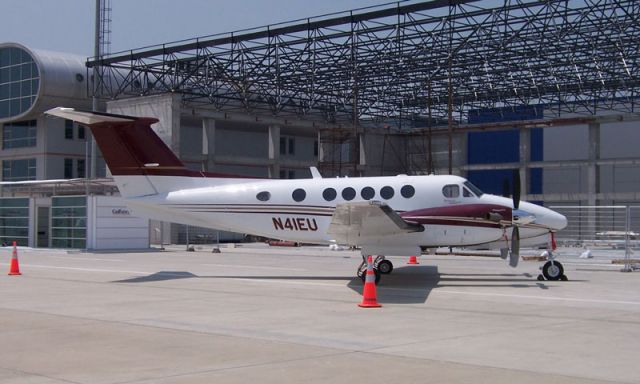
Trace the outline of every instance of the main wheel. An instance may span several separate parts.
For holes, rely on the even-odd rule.
[[[377,265],[377,270],[382,274],[390,274],[393,270],[393,265],[391,261],[384,259],[386,260],[381,260]]]
[[[556,281],[561,279],[564,274],[564,270],[562,264],[556,261],[549,261],[545,263],[542,269],[542,273],[547,280],[551,280]]]

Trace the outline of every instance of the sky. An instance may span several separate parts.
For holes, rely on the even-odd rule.
[[[389,0],[111,0],[112,15],[111,30],[111,52],[115,52],[186,39],[256,27],[353,9],[389,3]],[[95,0],[0,0],[0,42],[18,42],[30,48],[79,54],[85,56],[93,56],[94,38]]]

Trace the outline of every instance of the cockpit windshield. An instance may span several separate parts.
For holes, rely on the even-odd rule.
[[[471,190],[477,197],[481,197],[484,193],[476,186],[470,182],[468,181],[463,182],[464,186]]]

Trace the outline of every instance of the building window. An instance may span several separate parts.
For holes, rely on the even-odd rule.
[[[73,121],[69,120],[65,120],[65,129],[64,133],[65,135],[65,139],[73,139],[74,135],[73,134]]]
[[[79,124],[77,134],[77,138],[80,140],[84,140],[86,139],[85,128],[84,126],[80,126]]]
[[[0,198],[0,241],[8,245],[15,240],[17,245],[28,246],[29,218],[29,198]]]
[[[86,196],[72,196],[58,197],[54,196],[52,199],[51,224],[51,245],[55,248],[84,248],[86,245],[86,223],[87,217],[86,200]]]
[[[280,146],[279,151],[281,155],[285,155],[286,153],[286,146],[287,142],[286,137],[282,137],[281,135],[279,142],[280,140]]]
[[[0,48],[0,119],[10,117],[15,117],[28,111],[35,101],[39,88],[39,71],[33,59],[25,50],[14,47],[8,47],[4,48]]]
[[[32,147],[36,146],[36,139],[37,133],[36,120],[31,120],[29,121],[17,122],[5,124],[3,127],[3,149],[17,148]]]
[[[85,176],[86,168],[85,159],[78,159],[77,162],[77,177],[79,178],[83,178],[87,176]]]
[[[15,181],[36,180],[36,161],[35,157],[30,159],[12,160],[3,160],[3,181]]]
[[[314,143],[314,157],[318,157],[319,153],[319,144],[318,140],[315,140]]]
[[[290,137],[289,139],[288,137],[288,154],[290,155],[294,155],[295,153],[295,139]]]
[[[64,158],[64,177],[65,179],[69,179],[73,178],[73,159],[68,158]]]
[[[281,169],[279,173],[280,177],[280,179],[295,179],[295,170],[293,170]]]
[[[294,155],[295,153],[295,138],[292,137],[282,136],[280,138],[280,154],[283,155]]]

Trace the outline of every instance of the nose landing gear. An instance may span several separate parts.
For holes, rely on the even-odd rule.
[[[557,280],[565,281],[569,280],[564,273],[563,265],[559,262],[555,260],[555,258],[551,252],[549,252],[549,260],[540,269],[542,270],[542,274],[538,275],[537,279],[540,281],[548,280],[553,281],[559,281]]]

